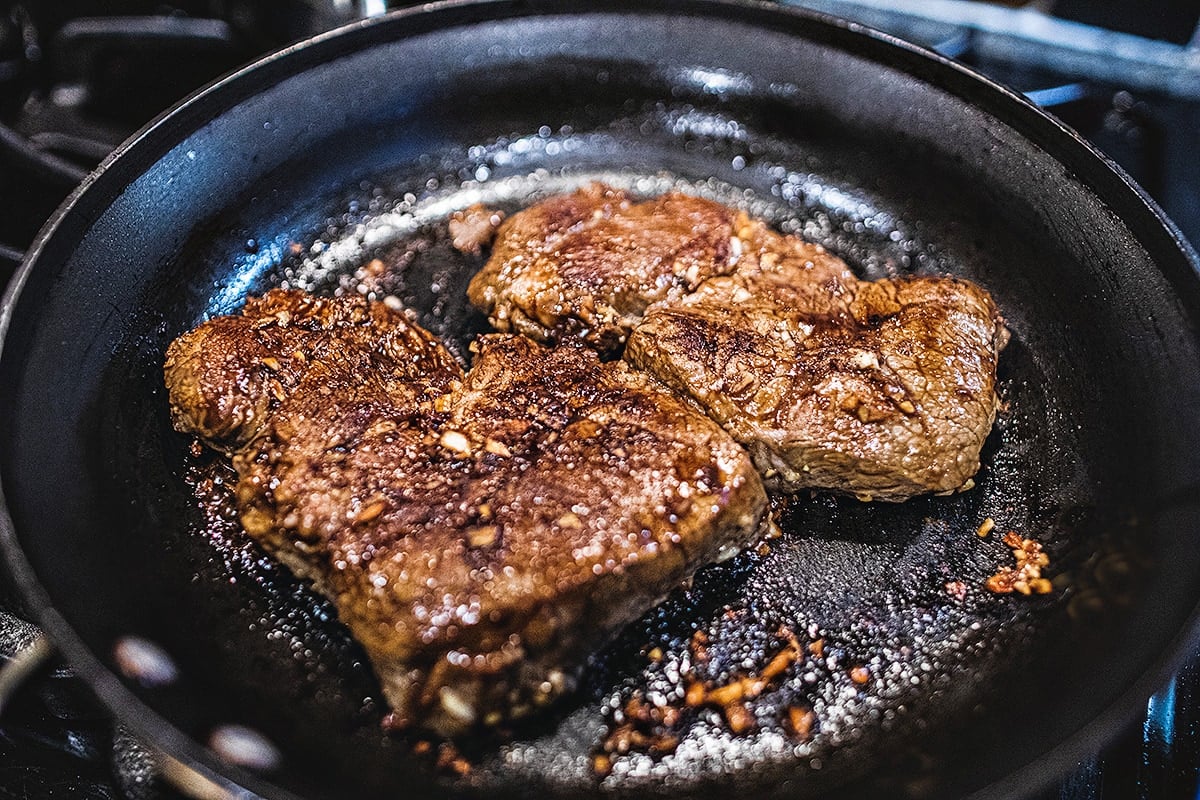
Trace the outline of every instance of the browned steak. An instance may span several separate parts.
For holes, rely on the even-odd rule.
[[[603,351],[618,349],[651,302],[676,299],[695,289],[705,279],[732,271],[740,253],[739,229],[749,223],[745,216],[724,205],[674,192],[646,202],[635,203],[625,192],[594,184],[575,193],[548,198],[509,218],[499,229],[489,261],[468,286],[470,301],[486,313],[497,330],[518,332],[544,343],[577,336]]]
[[[369,408],[376,405],[411,409],[461,383],[463,371],[447,350],[430,335],[384,305],[351,298],[333,301],[292,291],[274,290],[259,298],[249,298],[241,315],[217,317],[177,339],[168,347],[165,370],[173,421],[178,430],[194,433],[213,447],[230,455],[280,425],[280,408],[299,421],[344,414],[351,406]]]
[[[233,454],[242,520],[248,534],[333,600],[344,623],[366,650],[399,721],[450,735],[524,715],[572,688],[588,655],[698,568],[750,542],[763,523],[766,497],[748,456],[719,426],[623,362],[603,363],[587,347],[565,346],[550,350],[521,337],[497,335],[480,338],[475,365],[465,377],[437,341],[382,305],[359,300],[319,300],[293,292],[276,291],[248,304],[243,315],[216,319],[179,338],[168,351],[166,375],[176,425]]]
[[[995,383],[997,357],[1008,336],[996,307],[986,291],[965,281],[933,276],[871,282],[857,280],[841,262],[817,246],[761,229],[734,274],[707,280],[697,291],[677,301],[653,306],[631,336],[624,357],[694,400],[748,448],[769,484],[785,490],[820,488],[852,493],[864,499],[899,501],[924,493],[968,489],[979,466],[979,452],[992,426],[997,406]]]

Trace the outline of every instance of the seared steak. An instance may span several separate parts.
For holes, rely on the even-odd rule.
[[[177,339],[168,347],[165,370],[175,428],[195,435],[229,456],[268,433],[277,433],[285,417],[311,428],[309,421],[345,414],[346,408],[382,406],[415,411],[422,402],[444,394],[463,379],[463,369],[433,336],[383,305],[359,299],[327,300],[293,291],[273,290],[259,298],[249,297],[241,315],[216,317]],[[331,440],[338,438],[337,428],[328,431]]]
[[[724,205],[674,192],[650,201],[635,204],[625,192],[594,184],[571,194],[552,197],[515,214],[500,226],[489,261],[470,283],[467,295],[500,331],[514,331],[546,343],[579,336],[602,351],[618,350],[650,304],[683,296],[709,277],[728,273],[735,267],[740,251],[739,229],[749,223],[745,216]]]
[[[551,350],[518,336],[482,336],[474,366],[465,376],[437,341],[383,306],[359,299],[323,300],[275,290],[237,316],[215,319],[174,341],[168,352],[166,374],[176,426],[233,455],[242,523],[252,537],[333,600],[341,618],[368,653],[398,722],[452,735],[524,715],[573,687],[588,654],[700,567],[748,543],[763,525],[766,497],[748,456],[721,428],[646,375],[618,362],[602,363],[591,349],[567,345]]]
[[[749,449],[769,485],[788,491],[811,488],[839,490],[867,499],[900,501],[922,493],[945,493],[969,487],[996,412],[995,374],[998,354],[1008,336],[996,307],[986,291],[965,281],[935,276],[871,282],[857,280],[845,265],[819,247],[762,229],[754,236],[735,274],[711,279],[685,298],[653,306],[630,338],[625,357],[697,403]]]

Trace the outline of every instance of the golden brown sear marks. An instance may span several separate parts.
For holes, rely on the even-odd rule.
[[[268,425],[282,406],[293,416],[317,416],[335,395],[339,404],[383,402],[415,407],[421,400],[442,394],[464,375],[450,354],[427,332],[382,305],[355,296],[334,301],[291,291],[272,290],[260,297],[249,298],[241,315],[216,317],[173,341],[167,350],[165,372],[173,421],[178,430],[193,433],[218,450],[231,454],[270,430]]]
[[[674,192],[637,204],[621,191],[594,184],[574,193],[542,200],[502,224],[489,262],[470,284],[470,298],[499,327],[545,342],[579,339],[609,354],[628,342],[624,357],[696,402],[749,449],[769,485],[787,492],[809,487],[851,493],[865,499],[900,501],[920,494],[953,492],[970,486],[996,412],[995,376],[998,354],[1008,334],[988,292],[968,282],[939,276],[869,282],[858,279],[844,263],[817,245],[779,234],[729,207]]]
[[[595,184],[570,194],[552,197],[515,214],[500,226],[489,261],[470,283],[468,294],[471,302],[485,312],[497,330],[518,332],[545,344],[579,336],[603,352],[618,350],[650,304],[679,298],[709,278],[732,271],[742,250],[738,231],[751,224],[744,215],[724,205],[674,192],[643,202],[634,202],[626,192]]]
[[[943,493],[968,488],[979,467],[979,454],[996,414],[995,376],[998,354],[1008,334],[988,292],[966,281],[943,277],[918,277],[870,282],[857,279],[844,264],[819,247],[762,229],[734,274],[711,279],[677,302],[655,304],[632,334],[624,357],[695,401],[749,450],[769,485],[787,491],[810,488],[835,490],[874,500],[901,501],[922,493]]]
[[[249,303],[242,315],[213,319],[173,343],[165,374],[176,425],[233,456],[242,524],[261,545],[332,599],[341,618],[368,653],[393,711],[390,722],[450,735],[523,716],[572,688],[587,656],[698,568],[753,540],[765,515],[766,495],[748,457],[721,428],[650,378],[620,362],[604,363],[588,348],[567,345],[551,350],[519,336],[482,336],[473,367],[465,376],[440,343],[381,304],[358,299],[316,299],[297,292],[274,291]]]

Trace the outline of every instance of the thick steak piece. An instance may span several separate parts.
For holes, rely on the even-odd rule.
[[[332,599],[341,618],[370,657],[397,722],[451,736],[523,716],[573,687],[589,655],[701,566],[718,560],[753,540],[765,523],[766,494],[748,456],[721,428],[646,375],[577,345],[548,349],[520,336],[492,335],[479,339],[474,367],[464,377],[447,352],[427,334],[381,305],[360,300],[322,300],[277,290],[247,305],[244,315],[214,319],[175,341],[168,352],[166,375],[176,425],[233,455],[242,525],[262,546]]]
[[[995,379],[998,354],[1008,336],[989,293],[969,282],[943,277],[920,277],[872,282],[857,280],[845,265],[820,247],[760,229],[734,274],[711,279],[686,298],[653,306],[631,336],[624,357],[693,400],[748,448],[768,485],[788,492],[808,488],[835,490],[874,500],[901,501],[923,493],[946,493],[970,487],[997,410]]]
[[[739,229],[750,224],[744,215],[726,206],[674,192],[637,204],[624,192],[596,184],[571,194],[552,197],[515,214],[500,226],[489,261],[469,284],[468,296],[498,330],[518,332],[546,344],[578,336],[603,352],[618,351],[648,306],[655,302],[680,298],[709,277],[729,273],[735,267],[740,253]]]

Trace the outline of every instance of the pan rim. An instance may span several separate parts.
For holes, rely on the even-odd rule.
[[[0,301],[0,358],[4,358],[8,330],[28,278],[49,246],[87,207],[104,208],[112,196],[185,135],[244,100],[304,70],[339,58],[351,51],[453,27],[550,15],[627,14],[661,15],[679,13],[742,23],[752,27],[770,26],[804,39],[863,44],[857,52],[864,59],[894,67],[982,108],[1085,179],[1087,186],[1117,213],[1143,246],[1176,254],[1179,259],[1154,259],[1171,286],[1200,277],[1200,257],[1158,205],[1116,164],[1076,133],[1017,93],[944,56],[867,27],[808,10],[757,0],[670,0],[652,5],[625,0],[600,4],[577,0],[562,2],[508,0],[447,0],[344,26],[269,54],[205,86],[154,119],[123,143],[71,193],[38,234]],[[223,761],[152,708],[121,682],[57,611],[23,552],[0,484],[0,543],[12,581],[56,646],[107,707],[158,750],[227,793],[293,797],[276,784]],[[1030,793],[1064,775],[1072,764],[1112,740],[1134,713],[1182,664],[1188,652],[1200,645],[1200,609],[1198,605],[1167,649],[1116,700],[1052,749],[970,796],[981,799]],[[1200,301],[1176,294],[1193,318],[1200,318]]]

